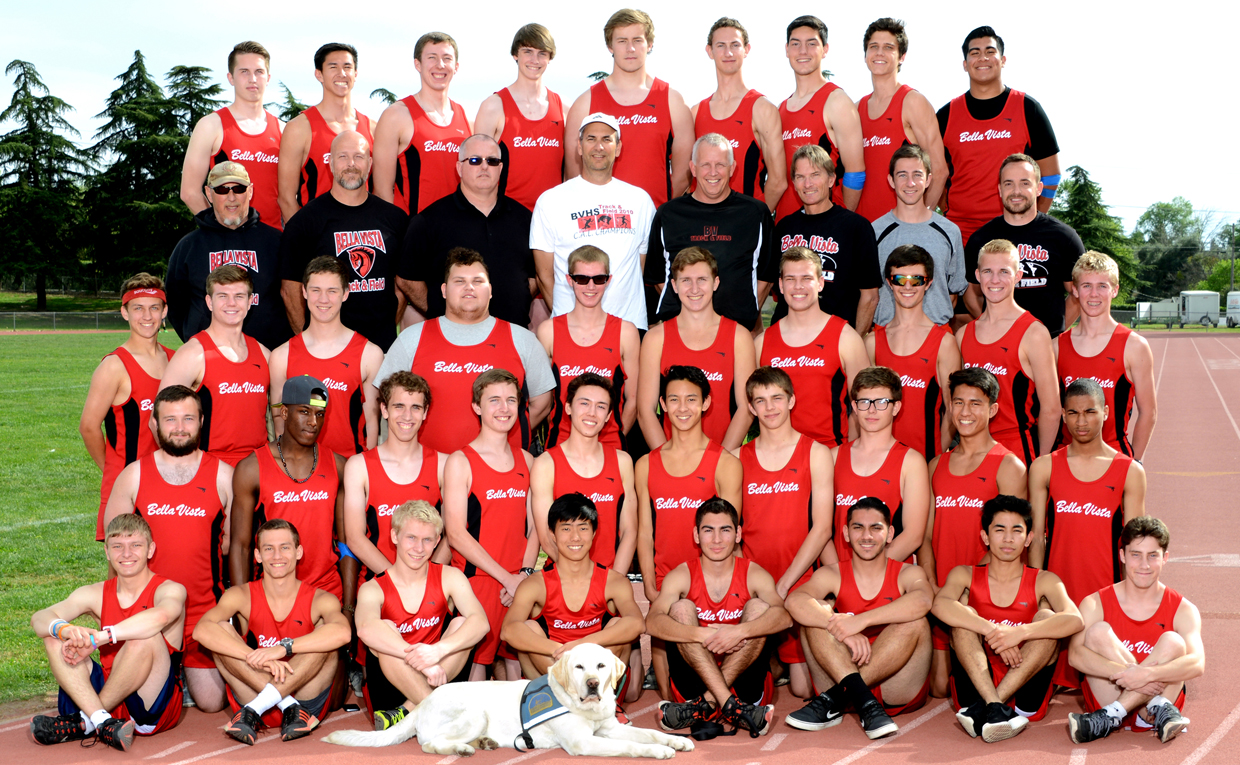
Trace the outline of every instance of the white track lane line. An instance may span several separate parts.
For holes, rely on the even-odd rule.
[[[651,712],[658,708],[658,703],[656,703],[626,714],[631,720]]]
[[[1205,362],[1200,350],[1197,345],[1194,338],[1191,341],[1206,374],[1219,399],[1224,411],[1236,434],[1238,439],[1240,439],[1240,428],[1231,413],[1226,403],[1226,400],[1215,382],[1208,366]]]
[[[450,755],[438,761],[435,765],[449,765],[453,762],[461,758],[456,755]]]
[[[831,765],[848,765],[863,757],[912,730],[950,708],[949,702],[944,701],[908,723],[900,726],[899,730],[896,735],[875,741],[845,757],[836,761]]]
[[[501,762],[497,765],[513,765],[548,753],[556,750],[552,749],[539,749]]]
[[[770,736],[770,740],[761,747],[759,751],[773,751],[790,735],[786,733],[777,733]]]
[[[143,758],[149,760],[156,759],[160,759],[197,743],[196,741],[184,741],[155,754]]]
[[[1183,761],[1180,765],[1195,765],[1207,755],[1222,739],[1240,719],[1240,705],[1237,705],[1204,742]]]
[[[1155,393],[1156,395],[1160,387],[1161,379],[1169,347],[1169,340],[1163,339],[1164,352],[1159,367],[1158,375],[1155,381]]]
[[[1228,352],[1240,360],[1240,354],[1237,354],[1225,344],[1218,338],[1213,338]]]
[[[215,757],[230,752],[249,748],[251,745],[240,743],[235,745],[224,748],[172,763],[169,765],[186,765]],[[255,746],[280,738],[279,734],[273,733],[269,735],[257,738],[253,746]]]
[[[1068,765],[1085,765],[1088,750],[1084,748],[1071,749],[1070,756]]]

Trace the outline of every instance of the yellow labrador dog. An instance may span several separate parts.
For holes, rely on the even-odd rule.
[[[337,731],[323,739],[334,744],[375,747],[393,745],[417,736],[425,753],[470,756],[478,749],[515,748],[561,748],[573,755],[671,758],[678,751],[693,750],[694,740],[653,730],[620,725],[615,718],[615,689],[627,667],[607,649],[593,644],[581,644],[564,653],[551,667],[544,688],[530,681],[450,683],[437,688],[398,724],[383,732]]]

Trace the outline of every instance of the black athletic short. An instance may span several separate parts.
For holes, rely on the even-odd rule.
[[[766,638],[762,649],[753,663],[738,675],[732,686],[732,692],[741,702],[758,705],[768,701],[773,689],[773,684],[770,671],[770,658],[773,642]],[[677,644],[667,642],[667,656],[673,701],[686,701],[703,695],[707,690],[706,685],[697,673],[688,663],[681,654]],[[716,657],[720,662],[725,657]]]
[[[1036,721],[1046,716],[1053,689],[1052,683],[1057,663],[1052,661],[1033,676],[1014,694],[1010,702],[1018,710]],[[952,699],[957,708],[966,708],[981,700],[980,695],[953,651],[951,657],[952,666],[950,682]],[[988,662],[987,666],[993,681],[993,670]]]

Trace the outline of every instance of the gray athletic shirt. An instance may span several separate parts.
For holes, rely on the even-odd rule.
[[[548,357],[544,348],[531,331],[509,323],[515,348],[525,368],[525,380],[531,398],[552,390],[555,386],[554,374]],[[401,332],[386,355],[374,383],[376,387],[392,374],[398,371],[407,371],[411,369],[424,323],[419,323]],[[457,346],[469,346],[480,345],[492,331],[497,320],[492,316],[477,324],[461,324],[450,321],[445,317],[439,317],[440,329],[447,341]]]
[[[920,223],[901,222],[890,211],[872,223],[877,242],[880,273],[883,283],[879,291],[879,302],[874,319],[874,324],[887,325],[894,317],[895,310],[891,289],[885,278],[887,260],[892,251],[901,245],[916,244],[927,250],[933,258],[935,270],[933,282],[924,299],[923,311],[935,324],[944,324],[952,318],[954,311],[949,295],[963,293],[967,287],[964,250],[959,228],[953,223],[937,213],[933,213],[930,220]]]

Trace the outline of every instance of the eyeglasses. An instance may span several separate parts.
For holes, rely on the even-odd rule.
[[[242,195],[248,190],[249,186],[238,184],[226,184],[212,187],[212,190],[216,195],[225,196],[231,193],[238,195]]]
[[[925,285],[928,280],[926,276],[914,274],[893,274],[888,279],[889,282],[898,286],[911,286],[916,287]]]
[[[607,274],[588,275],[580,274],[570,274],[569,276],[578,286],[584,286],[590,283],[601,286],[609,281],[611,275]]]
[[[855,408],[860,411],[868,411],[872,406],[879,411],[885,411],[895,401],[890,398],[886,398],[868,399],[862,398],[853,400]]]
[[[503,160],[498,157],[490,157],[472,156],[460,160],[472,166],[479,166],[484,162],[491,167],[496,167],[502,164]]]

